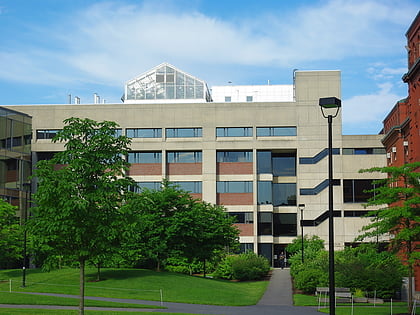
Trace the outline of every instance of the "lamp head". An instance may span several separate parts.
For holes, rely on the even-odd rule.
[[[335,97],[326,97],[324,98],[320,98],[319,101],[319,105],[321,108],[322,113],[325,118],[327,117],[324,113],[324,109],[326,110],[330,109],[334,109],[336,110],[334,115],[332,115],[332,117],[336,117],[341,107],[341,100]]]
[[[301,211],[302,210],[305,208],[305,204],[299,204],[298,207]]]

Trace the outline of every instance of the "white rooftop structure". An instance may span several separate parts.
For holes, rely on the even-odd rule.
[[[212,97],[214,102],[292,102],[294,99],[293,85],[228,85],[226,86],[213,86],[211,90],[212,92]]]

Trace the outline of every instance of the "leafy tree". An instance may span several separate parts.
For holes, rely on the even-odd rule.
[[[141,256],[154,259],[157,264],[157,270],[160,270],[162,264],[170,257],[185,257],[191,264],[196,258],[203,261],[214,256],[215,252],[226,246],[232,246],[237,242],[238,230],[232,225],[232,221],[227,215],[224,208],[193,199],[189,193],[178,188],[165,179],[160,190],[153,190],[145,189],[139,194],[133,197],[126,206],[132,217],[132,228],[136,235],[126,247],[132,253],[137,248],[137,257]]]
[[[171,227],[171,231],[176,237],[176,241],[175,247],[183,256],[187,258],[189,263],[198,260],[203,262],[204,277],[206,273],[206,261],[212,258],[218,252],[222,252],[226,247],[235,248],[238,243],[239,232],[237,227],[233,225],[235,218],[228,216],[224,207],[201,201],[190,199],[193,202],[191,207],[183,208],[187,211],[177,211],[174,215],[174,223]]]
[[[13,206],[0,198],[0,268],[9,268],[14,267],[13,263],[16,263],[18,259],[22,258],[22,229],[19,224],[19,220],[16,214],[16,207]]]
[[[305,256],[307,255],[311,255],[311,254],[324,249],[325,247],[324,242],[319,236],[315,235],[311,236],[305,235],[303,239],[304,248],[304,252]],[[286,248],[287,252],[291,255],[300,254],[301,256],[302,244],[302,240],[299,236],[299,238],[295,238]]]
[[[32,231],[36,245],[44,251],[48,257],[63,256],[65,260],[71,259],[78,262],[80,267],[80,296],[79,313],[84,314],[84,271],[86,261],[97,257],[113,248],[117,248],[121,240],[120,227],[124,225],[126,217],[121,208],[127,191],[132,181],[124,175],[128,168],[128,164],[122,156],[127,153],[130,141],[127,137],[115,135],[116,123],[107,121],[97,122],[89,119],[69,118],[64,121],[65,126],[51,141],[56,142],[64,142],[65,150],[56,154],[51,160],[38,162],[35,171],[35,175],[38,180],[38,188],[34,196],[36,207],[32,209],[33,217],[30,221]]]
[[[364,234],[358,239],[363,239],[367,237],[373,237],[390,233],[391,237],[390,244],[392,249],[404,255],[404,257],[409,268],[409,308],[412,307],[412,280],[414,265],[420,260],[420,253],[416,248],[420,239],[420,162],[416,162],[398,167],[378,167],[362,170],[359,172],[376,172],[388,174],[387,178],[376,181],[377,187],[369,191],[375,195],[368,200],[367,206],[382,206],[377,210],[370,211],[375,215],[371,223],[363,228]]]
[[[358,288],[366,292],[371,292],[376,291],[377,296],[384,298],[392,298],[401,287],[403,273],[405,269],[399,259],[393,254],[386,251],[378,252],[376,244],[364,244],[355,248],[347,247],[345,250],[337,252],[335,264],[336,274],[336,286],[350,287],[354,289]]]

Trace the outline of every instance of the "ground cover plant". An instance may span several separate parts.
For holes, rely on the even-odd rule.
[[[42,315],[46,314],[73,315],[79,312],[75,310],[55,310],[33,309],[17,309],[3,308],[5,309],[0,308],[0,314],[10,314],[25,315],[42,314]],[[128,313],[125,311],[100,311],[86,310],[84,313],[92,315],[118,315],[122,314],[126,315]],[[128,314],[157,314],[154,312],[131,312]],[[160,312],[158,314],[165,315],[173,315],[174,313]],[[194,314],[188,313],[176,313],[178,315],[192,315]]]
[[[96,282],[96,268],[86,268],[87,279],[86,288],[86,295],[91,296],[138,299],[160,301],[160,289],[162,289],[164,302],[174,302],[217,305],[230,305],[235,306],[256,304],[265,291],[269,281],[258,281],[236,282],[198,277],[175,273],[165,272],[158,272],[141,269],[125,269],[105,268],[102,273],[103,281]],[[66,268],[43,273],[40,269],[27,270],[27,284],[26,288],[21,288],[22,270],[0,270],[0,279],[12,279],[12,291],[43,292],[78,295],[78,269]],[[0,283],[0,291],[9,291],[9,283]]]
[[[18,292],[0,292],[0,300],[2,304],[29,305],[49,305],[72,306],[78,306],[78,300],[75,298],[69,298],[53,296],[47,296],[31,294],[24,293]],[[104,301],[100,301],[87,299],[85,302],[85,306],[96,307],[106,307],[129,308],[163,308],[158,306],[152,305],[135,304],[127,303],[123,303]]]

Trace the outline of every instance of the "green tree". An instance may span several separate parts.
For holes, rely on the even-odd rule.
[[[402,277],[405,270],[400,260],[393,254],[387,251],[378,252],[376,244],[364,244],[355,248],[347,247],[342,251],[337,252],[335,261],[336,279],[336,285],[339,287],[349,287],[353,289],[360,289],[366,292],[372,292],[376,291],[377,297],[388,298],[392,298],[401,287]]]
[[[376,181],[377,187],[371,190],[373,197],[369,199],[366,206],[381,206],[378,210],[371,211],[374,216],[370,224],[363,228],[364,234],[358,239],[363,239],[369,237],[376,237],[379,235],[391,234],[390,242],[391,248],[403,255],[409,269],[409,308],[412,308],[412,280],[414,265],[420,258],[420,253],[416,248],[420,239],[420,162],[406,164],[400,167],[376,167],[359,171],[362,172],[377,172],[387,174],[386,178]]]
[[[35,175],[38,180],[38,187],[34,197],[37,206],[32,209],[33,216],[30,221],[30,228],[37,246],[43,250],[50,257],[63,256],[65,260],[77,261],[80,267],[80,294],[79,313],[84,314],[84,288],[85,278],[84,271],[86,261],[97,257],[113,248],[117,248],[121,241],[121,227],[125,224],[126,216],[121,210],[121,206],[124,202],[126,193],[133,181],[124,175],[128,169],[128,164],[123,157],[127,152],[130,141],[127,137],[115,135],[116,123],[107,121],[97,122],[89,119],[69,118],[64,121],[65,126],[51,141],[56,142],[64,142],[65,150],[56,154],[51,160],[38,162],[36,166]]]
[[[16,267],[12,264],[17,262],[17,260],[22,258],[22,229],[19,224],[19,220],[16,214],[16,207],[15,207],[1,199],[0,200],[0,268],[9,268]]]
[[[150,258],[156,261],[158,271],[162,264],[170,257],[185,257],[191,263],[196,259],[203,261],[212,257],[219,250],[226,246],[233,246],[237,243],[238,231],[233,225],[233,221],[227,215],[223,207],[213,205],[192,198],[189,193],[180,189],[165,179],[160,190],[153,190],[145,189],[131,200],[125,206],[132,215],[131,227],[134,237],[130,243],[126,245],[128,251],[132,253],[137,248],[137,257]]]
[[[237,227],[233,225],[235,218],[228,216],[224,207],[212,204],[202,201],[195,200],[190,197],[191,207],[186,207],[181,211],[177,211],[174,215],[174,222],[171,231],[176,236],[177,242],[174,247],[191,263],[195,260],[203,261],[204,277],[206,273],[206,260],[210,259],[227,248],[235,249],[238,244],[239,231]]]

